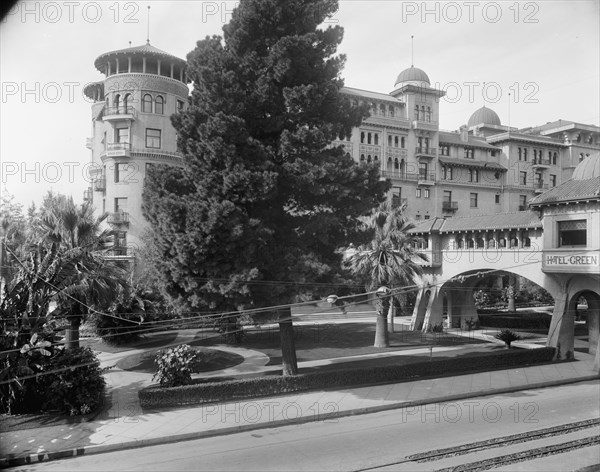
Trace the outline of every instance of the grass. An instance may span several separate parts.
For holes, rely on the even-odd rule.
[[[199,347],[195,349],[199,353],[198,360],[192,365],[192,373],[199,373],[227,369],[243,362],[244,358],[240,355],[220,350],[208,348]],[[118,361],[117,366],[123,370],[141,372],[154,374],[156,371],[154,360],[158,351],[152,350],[130,356]]]
[[[297,358],[299,362],[352,356],[375,353],[399,351],[432,345],[439,346],[454,346],[462,344],[485,343],[477,339],[443,333],[424,333],[404,330],[394,333],[390,333],[390,348],[374,348],[375,322],[372,323],[313,324],[295,325],[295,339]],[[278,326],[265,329],[247,330],[243,342],[238,346],[259,351],[267,355],[270,359],[269,365],[281,365],[281,352]],[[197,346],[212,346],[222,343],[222,339],[217,337],[206,337],[204,333],[199,333],[197,337],[189,344]]]

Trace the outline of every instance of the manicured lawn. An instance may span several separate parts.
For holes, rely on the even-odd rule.
[[[218,370],[222,370],[239,364],[243,362],[244,358],[240,355],[216,349],[199,347],[195,349],[199,353],[198,360],[192,364],[192,373],[208,372]],[[149,373],[155,374],[156,368],[154,361],[157,351],[152,350],[141,353],[132,355],[121,360],[117,363],[117,367],[124,370]]]
[[[462,344],[481,343],[485,342],[473,338],[451,335],[444,333],[426,333],[414,332],[404,329],[400,332],[390,333],[390,348],[374,348],[375,323],[361,323],[356,322],[339,324],[315,324],[295,325],[297,358],[299,362],[386,352],[390,352],[429,346],[454,346]],[[260,351],[266,354],[270,359],[269,365],[281,365],[281,351],[278,327],[266,328],[246,331],[245,338],[239,346]],[[223,342],[221,337],[207,337],[205,333],[198,333],[197,338],[190,344],[201,346],[213,346]]]

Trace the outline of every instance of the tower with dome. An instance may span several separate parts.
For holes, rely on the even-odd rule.
[[[87,141],[87,147],[91,150],[90,175],[91,184],[83,198],[92,202],[98,214],[108,213],[107,222],[118,232],[110,257],[132,261],[135,255],[135,250],[142,245],[147,223],[142,214],[142,196],[146,171],[152,164],[182,165],[182,156],[177,152],[176,135],[170,121],[170,116],[187,106],[188,91],[185,61],[153,46],[148,41],[144,45],[111,51],[100,55],[94,62],[95,67],[103,76],[101,80],[88,84],[84,90],[85,95],[93,101],[91,113],[92,135]]]

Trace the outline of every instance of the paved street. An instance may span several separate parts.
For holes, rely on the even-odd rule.
[[[546,448],[550,446],[594,437],[600,435],[600,425],[577,423],[597,419],[600,412],[598,401],[600,390],[597,380],[582,383],[425,405],[307,424],[264,429],[229,435],[30,465],[15,470],[43,471],[74,470],[82,471],[103,470],[224,470],[290,470],[373,470],[416,471],[439,470],[521,452]],[[600,447],[587,445],[569,452],[511,464],[494,470],[527,470],[566,471],[600,463]],[[427,462],[418,462],[410,455],[444,449],[468,444],[467,454],[442,456]],[[518,435],[500,447],[494,447],[486,441]],[[549,428],[556,429],[534,439],[528,438],[527,432]],[[560,426],[578,424],[567,432]]]

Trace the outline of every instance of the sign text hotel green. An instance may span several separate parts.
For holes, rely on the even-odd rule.
[[[546,264],[549,265],[598,265],[598,256],[594,255],[546,255]]]

